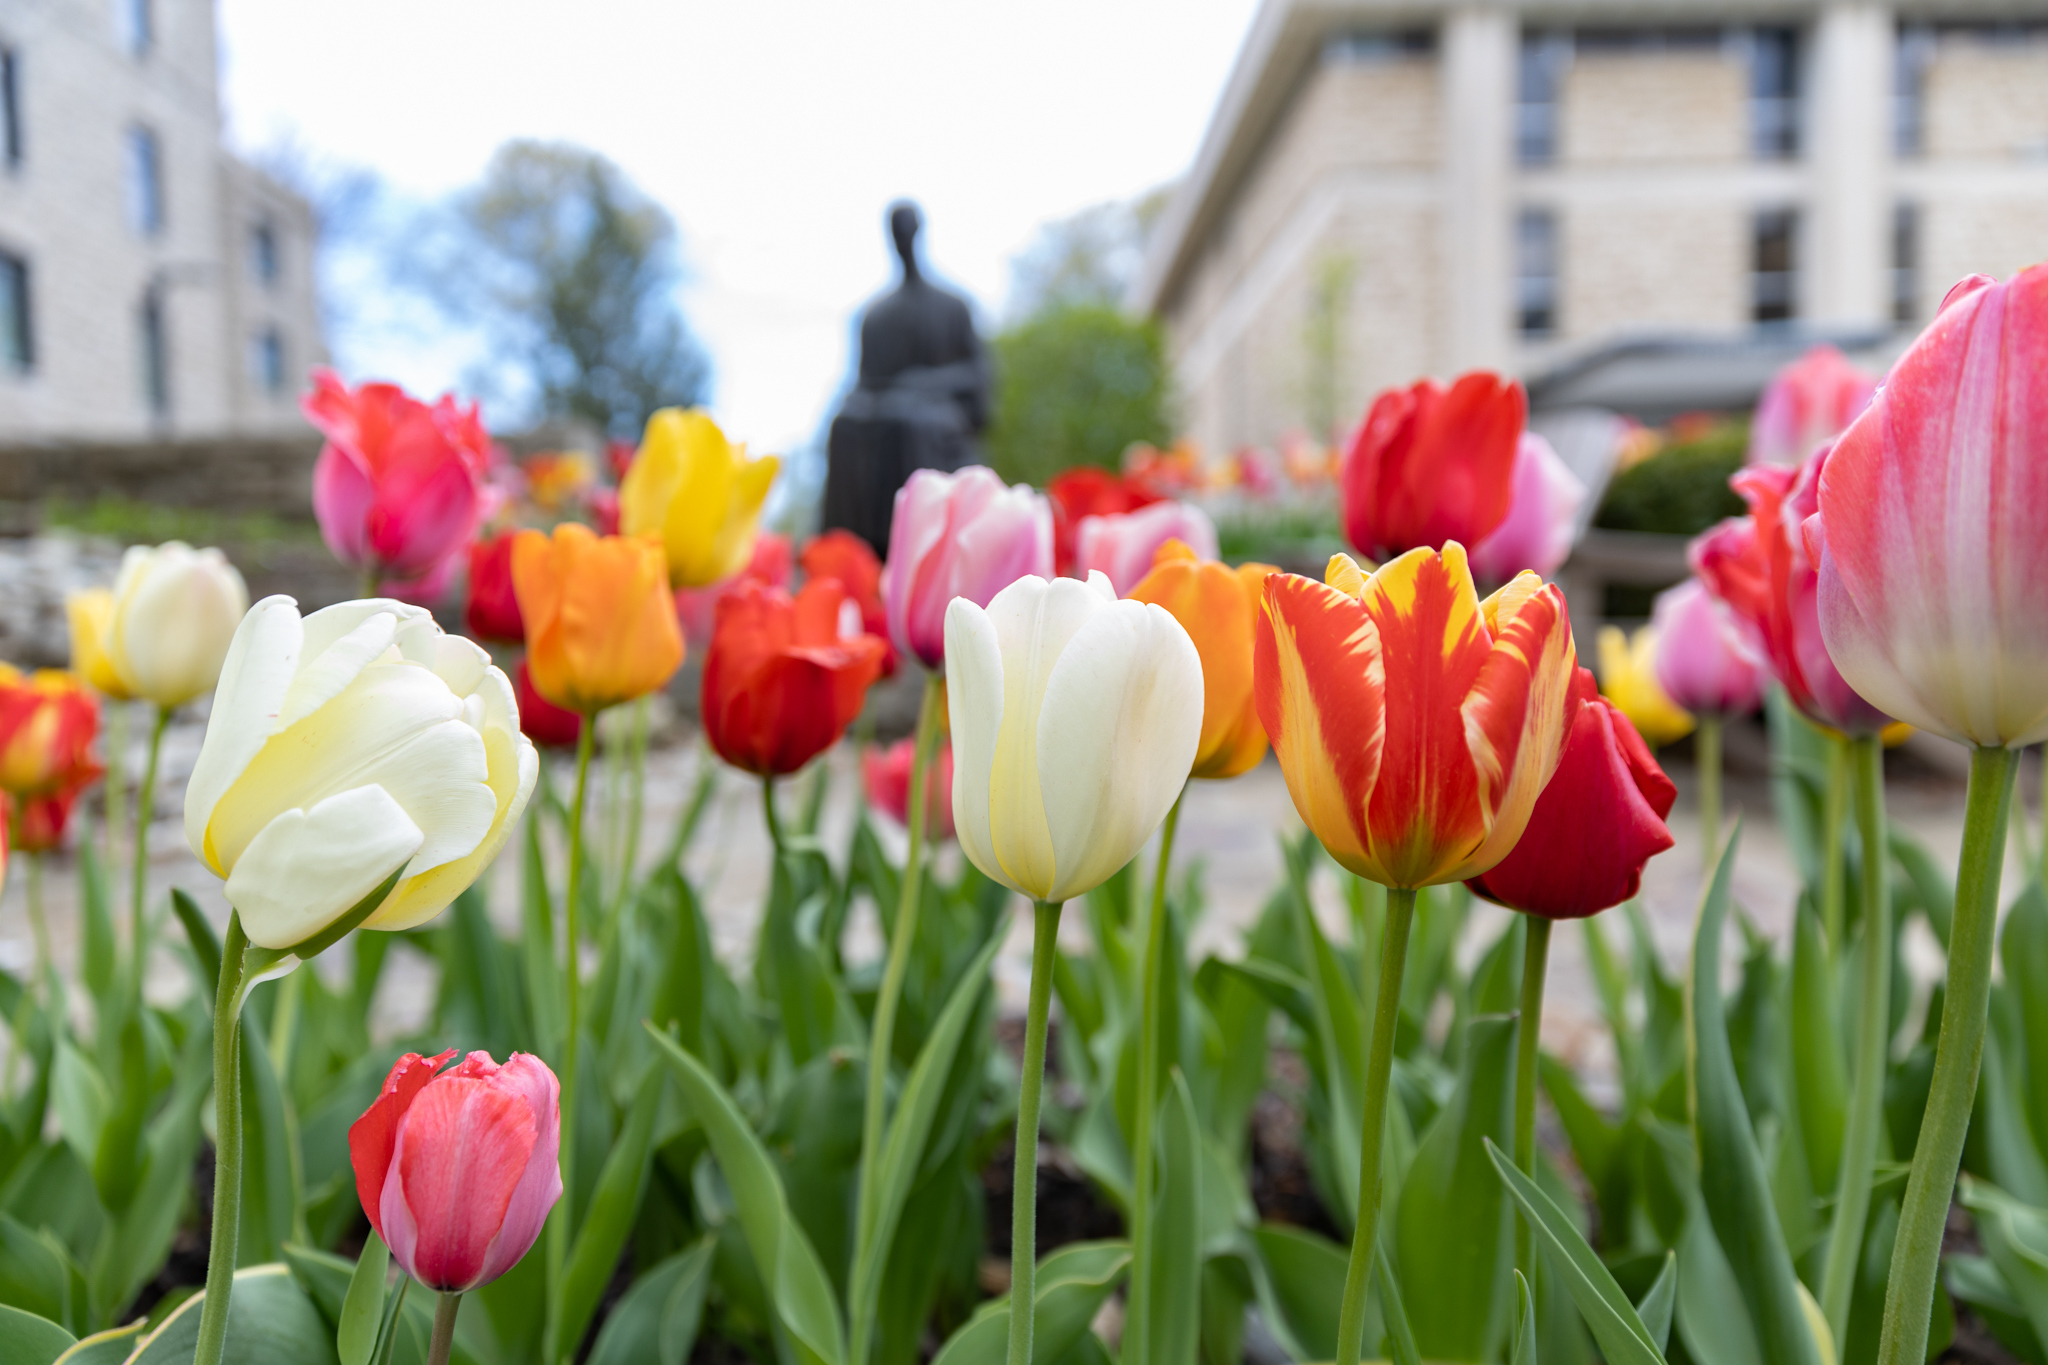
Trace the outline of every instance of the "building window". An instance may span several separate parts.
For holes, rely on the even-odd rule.
[[[1918,321],[1919,273],[1919,213],[1916,205],[1901,202],[1894,209],[1891,244],[1891,305],[1893,321],[1908,326]]]
[[[256,280],[266,286],[274,285],[278,280],[280,272],[279,243],[273,224],[267,220],[255,224],[250,230],[249,245],[251,270]]]
[[[1526,33],[1522,36],[1518,62],[1516,122],[1516,146],[1518,162],[1525,165],[1548,164],[1558,157],[1559,101],[1563,79],[1573,56],[1573,42],[1570,33]]]
[[[152,238],[161,232],[164,222],[163,187],[160,146],[156,134],[148,128],[133,125],[128,131],[126,154],[127,166],[126,189],[131,227],[140,235]]]
[[[1752,264],[1752,319],[1759,324],[1786,323],[1796,317],[1797,286],[1796,247],[1798,216],[1794,209],[1775,209],[1758,213],[1753,224]]]
[[[23,161],[24,141],[20,95],[20,61],[18,52],[10,47],[0,47],[0,155],[9,171],[18,168]]]
[[[30,270],[27,262],[20,257],[0,251],[0,367],[18,374],[28,373],[33,368],[35,356],[30,293]]]
[[[170,409],[170,383],[167,326],[163,295],[160,289],[152,286],[145,293],[139,310],[138,321],[143,396],[152,415],[159,418],[167,416]]]
[[[250,355],[251,377],[261,392],[274,396],[284,393],[287,384],[284,340],[278,328],[271,326],[263,329],[252,338]]]
[[[1893,111],[1895,154],[1906,157],[1917,156],[1924,150],[1924,93],[1927,70],[1935,55],[1936,33],[1930,25],[1903,26],[1899,31],[1894,53]]]
[[[1517,309],[1519,334],[1525,339],[1542,339],[1554,335],[1557,329],[1558,299],[1557,236],[1555,213],[1544,209],[1525,209],[1518,215],[1516,229]]]
[[[1798,29],[1770,27],[1754,30],[1749,40],[1751,145],[1753,155],[1762,159],[1787,159],[1800,155],[1801,111],[1800,46]]]
[[[156,33],[154,0],[114,0],[115,18],[122,46],[134,58],[146,57],[155,45]]]
[[[1391,31],[1363,30],[1339,33],[1325,41],[1322,60],[1331,64],[1384,64],[1429,55],[1435,48],[1435,33],[1428,29]]]

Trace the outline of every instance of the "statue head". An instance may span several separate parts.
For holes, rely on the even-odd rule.
[[[921,226],[921,214],[915,203],[907,200],[900,200],[891,205],[888,215],[889,228],[896,252],[903,266],[905,279],[916,279],[921,275],[917,263],[915,241]]]

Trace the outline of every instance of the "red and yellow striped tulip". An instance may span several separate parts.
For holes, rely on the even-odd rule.
[[[1513,849],[1557,764],[1569,729],[1575,652],[1562,591],[1525,572],[1483,602],[1477,594],[1462,545],[1450,540],[1441,551],[1415,548],[1368,576],[1347,555],[1333,556],[1325,583],[1282,572],[1266,578],[1254,652],[1255,700],[1298,812],[1337,862],[1361,876],[1391,887],[1414,888],[1471,878],[1489,870]]]

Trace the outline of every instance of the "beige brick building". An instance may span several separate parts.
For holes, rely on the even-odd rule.
[[[313,287],[313,216],[305,202],[222,147],[213,0],[5,0],[0,5],[0,443],[24,439],[124,439],[268,432],[298,425],[295,398],[306,366],[325,357]]]
[[[1167,324],[1188,432],[1210,451],[1348,426],[1383,386],[1483,365],[1537,377],[1630,338],[1819,335],[1878,338],[1923,324],[1951,282],[1973,270],[2002,275],[2048,256],[2048,0],[1930,0],[1913,6],[1825,0],[1265,0],[1199,152],[1151,240],[1133,302]]]

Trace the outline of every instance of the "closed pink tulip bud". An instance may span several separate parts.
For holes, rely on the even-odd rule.
[[[1869,405],[1877,386],[1877,378],[1856,366],[1833,346],[1819,345],[1779,371],[1761,395],[1752,422],[1746,463],[1795,466],[1804,462],[1820,446],[1840,434]]]
[[[1651,620],[1656,642],[1653,667],[1659,684],[1678,706],[1696,714],[1735,716],[1750,713],[1760,704],[1766,674],[1764,664],[1727,606],[1714,598],[1701,581],[1694,577],[1657,596]]]
[[[910,787],[915,754],[915,739],[907,738],[885,748],[870,748],[863,754],[863,774],[869,804],[889,815],[897,824],[907,828]],[[934,749],[926,780],[926,835],[933,839],[952,838],[954,831],[952,802],[953,764],[950,743],[943,741]]]
[[[1091,571],[1103,571],[1119,598],[1127,595],[1151,571],[1157,550],[1170,540],[1180,540],[1194,551],[1196,560],[1213,560],[1219,557],[1217,532],[1211,518],[1197,506],[1175,501],[1162,501],[1128,513],[1083,517],[1076,528],[1075,576],[1085,579]]]
[[[366,383],[351,391],[332,370],[315,369],[312,391],[301,400],[304,414],[326,439],[313,472],[313,507],[329,549],[349,568],[397,581],[426,579],[450,567],[451,558],[468,544],[488,507],[484,479],[490,460],[490,443],[475,406],[461,407],[448,395],[429,407],[390,384]]]
[[[1876,400],[1834,447],[1818,478],[1817,515],[1805,521],[1806,542],[1819,565],[1819,618],[1828,651],[1853,687],[1900,719],[1964,743],[2019,747],[2048,738],[2048,418],[2048,265],[2036,265],[2002,284],[1976,276],[1956,286],[1927,330],[1896,363]]]
[[[1576,531],[1578,513],[1587,495],[1586,487],[1542,436],[1524,431],[1518,443],[1509,510],[1505,519],[1471,550],[1468,564],[1479,581],[1495,584],[1505,583],[1526,569],[1548,579],[1569,555]]]
[[[563,1189],[559,1165],[559,1088],[555,1075],[536,1057],[515,1052],[501,1068],[486,1053],[473,1052],[445,1073],[438,1070],[455,1054],[452,1049],[430,1059],[407,1053],[394,1065],[376,1101],[349,1130],[350,1152],[361,1206],[401,1267],[423,1286],[444,1293],[463,1293],[510,1271],[532,1246]]]
[[[1026,485],[1008,486],[988,467],[972,466],[950,473],[927,469],[915,471],[896,495],[883,590],[889,633],[898,650],[919,659],[928,668],[942,668],[945,653],[944,622],[948,603],[960,596],[983,608],[1003,589],[1024,576],[1050,577],[1053,572],[1052,514],[1046,499]]]

